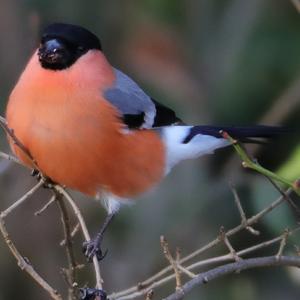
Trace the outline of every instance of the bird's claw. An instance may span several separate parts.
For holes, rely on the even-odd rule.
[[[108,252],[107,248],[103,253],[101,249],[98,241],[93,239],[94,240],[87,241],[83,243],[83,250],[84,254],[87,258],[90,263],[93,259],[94,255],[96,255],[97,260],[100,261],[104,259]]]
[[[103,300],[107,300],[107,295],[105,291],[101,289],[89,288],[80,288],[80,300],[92,300],[96,299]]]
[[[31,176],[35,177],[38,180],[36,181],[41,181],[41,180],[43,181],[43,185],[42,185],[43,187],[48,189],[52,189],[54,184],[52,180],[49,178],[43,175],[40,171],[36,169],[32,169],[31,172]]]

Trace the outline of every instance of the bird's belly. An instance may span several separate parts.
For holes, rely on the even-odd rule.
[[[58,183],[90,195],[95,195],[103,190],[125,198],[135,196],[149,189],[163,177],[165,160],[165,151],[162,143],[156,133],[149,131],[137,131],[131,134],[123,134],[117,117],[103,112],[95,114],[85,113],[86,109],[80,113],[76,111],[69,111],[68,115],[63,117],[58,113],[51,113],[41,119],[28,114],[27,119],[22,111],[23,123],[15,122],[16,118],[11,118],[9,125],[14,129],[17,136],[29,151],[35,160],[42,173]],[[14,145],[15,153],[28,164],[28,161]],[[36,111],[36,115],[42,115]],[[76,119],[69,116],[77,116]]]

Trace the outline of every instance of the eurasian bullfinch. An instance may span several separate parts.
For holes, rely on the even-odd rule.
[[[247,127],[187,126],[180,120],[172,110],[157,102],[150,97],[129,77],[109,63],[103,53],[100,41],[93,33],[79,26],[56,23],[47,27],[43,32],[39,46],[31,58],[10,96],[6,113],[8,125],[34,159],[42,173],[54,182],[102,200],[108,215],[100,231],[93,240],[85,243],[85,254],[90,259],[96,254],[99,260],[103,257],[100,246],[105,229],[120,207],[158,184],[176,164],[185,159],[197,158],[202,155],[213,153],[216,149],[228,146],[229,142],[221,136],[220,129],[225,130],[234,138],[244,141],[254,138],[266,138],[274,136],[281,131],[276,127],[262,126]],[[10,141],[13,152],[29,167],[33,167],[32,163],[14,142]]]

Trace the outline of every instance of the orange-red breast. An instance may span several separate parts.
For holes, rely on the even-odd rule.
[[[195,158],[229,145],[228,141],[222,138],[219,132],[222,128],[234,137],[242,140],[254,137],[269,137],[279,133],[278,128],[265,126],[243,127],[185,126],[172,110],[151,99],[135,82],[123,73],[110,65],[103,53],[99,39],[91,32],[81,27],[67,24],[52,24],[44,30],[39,47],[34,53],[9,98],[6,115],[9,127],[34,158],[41,172],[53,181],[79,191],[102,199],[108,213],[108,217],[98,236],[86,245],[86,254],[90,259],[96,252],[102,258],[100,247],[103,233],[107,225],[119,208],[121,204],[145,192],[155,185],[181,160]],[[14,152],[28,167],[32,167],[31,163],[17,146],[11,142],[11,146]]]

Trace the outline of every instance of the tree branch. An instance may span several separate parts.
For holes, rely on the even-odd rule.
[[[180,292],[176,292],[165,298],[162,300],[180,300],[196,286],[200,286],[223,276],[237,272],[254,268],[266,267],[281,266],[300,267],[300,258],[291,256],[281,256],[279,260],[276,256],[267,256],[269,257],[264,257],[245,259],[240,261],[217,267],[206,272],[199,274],[196,278],[192,279],[186,283],[182,287]]]
[[[88,241],[90,240],[90,236],[86,225],[83,217],[78,207],[72,198],[64,188],[59,185],[54,185],[53,188],[56,191],[60,194],[62,194],[69,203],[73,210],[75,215],[77,218],[81,227],[85,240]],[[102,285],[103,281],[101,276],[99,263],[95,255],[93,258],[93,262],[96,279],[96,288],[102,289]]]
[[[172,266],[168,266],[163,269],[157,273],[145,280],[141,282],[136,285],[124,290],[108,295],[112,299],[121,299],[119,300],[133,299],[143,294],[151,288],[159,286],[166,282],[170,281],[175,276],[171,275],[166,276],[172,270]],[[231,229],[226,232],[227,237],[234,235],[250,226],[254,225],[256,223],[266,215],[287,200],[285,195],[289,195],[294,191],[291,188],[286,191],[284,195],[280,195],[280,197],[274,201],[269,205],[259,212],[251,217],[250,217],[244,222]],[[196,250],[190,254],[182,258],[178,263],[181,265],[202,254],[214,247],[216,247],[221,241],[219,237],[218,237]],[[198,261],[199,265],[201,265],[203,261]],[[277,241],[281,241],[282,237],[280,237]],[[241,255],[239,251],[237,255]],[[210,259],[214,260],[214,258]]]
[[[40,180],[38,184],[37,184],[24,195],[18,200],[15,202],[9,207],[5,210],[6,211],[1,212],[1,218],[4,219],[8,215],[20,205],[24,202],[33,194],[44,184],[43,180]]]
[[[34,188],[27,193],[19,200],[10,207],[0,214],[1,220],[9,214],[13,210],[27,199],[31,195],[42,185],[47,181],[46,177],[42,173],[39,168],[36,162],[30,153],[18,139],[15,135],[12,129],[8,128],[7,122],[4,118],[0,116],[0,125],[12,140],[19,148],[23,153],[31,162],[34,167],[40,174],[42,179],[40,181]],[[88,232],[87,227],[81,213],[79,209],[70,195],[66,192],[64,188],[59,185],[55,184],[48,187],[53,190],[56,194],[61,195],[68,201],[72,208],[76,216],[77,217],[86,241],[90,241],[90,236]],[[96,288],[102,289],[102,283],[103,281],[101,276],[99,264],[95,255],[93,258],[93,263],[95,272],[96,280]],[[5,157],[10,159],[10,156]],[[1,157],[6,156],[5,154]]]
[[[52,299],[57,300],[62,300],[62,299],[61,295],[46,282],[35,270],[28,260],[23,258],[23,257],[19,252],[15,246],[8,233],[3,219],[0,215],[0,230],[8,247],[13,255],[16,259],[19,267],[30,275],[43,289],[47,291]]]
[[[69,300],[77,300],[78,298],[76,276],[77,263],[76,263],[71,234],[70,223],[70,222],[66,206],[65,205],[63,198],[61,194],[58,194],[54,196],[56,196],[56,200],[61,214],[61,218],[63,226],[64,231],[65,245],[68,263],[69,267],[66,271],[66,275],[69,288],[68,289],[68,296]]]

